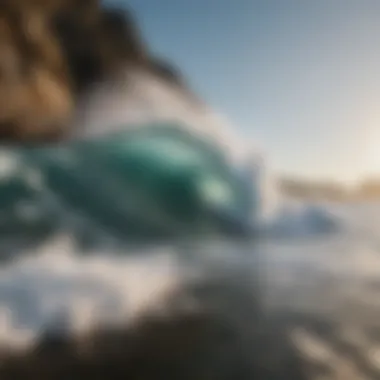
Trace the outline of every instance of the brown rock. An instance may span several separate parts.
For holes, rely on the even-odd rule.
[[[3,0],[0,4],[0,140],[47,140],[64,135],[78,97],[89,89],[91,85],[114,75],[121,69],[129,65],[148,66],[148,55],[131,16],[128,13],[102,7],[99,0]]]

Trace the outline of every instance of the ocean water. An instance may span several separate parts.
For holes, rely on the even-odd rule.
[[[79,250],[72,235],[62,232],[43,240],[31,249],[19,250],[17,255],[3,260],[0,271],[0,341],[2,345],[17,349],[30,346],[40,334],[48,330],[55,333],[82,333],[97,325],[132,323],[144,313],[162,317],[171,314],[175,302],[175,312],[191,312],[203,307],[213,307],[243,336],[248,335],[256,322],[256,298],[259,291],[260,303],[271,313],[291,317],[289,335],[294,345],[313,369],[322,367],[330,373],[328,379],[377,379],[380,372],[380,233],[378,221],[380,217],[380,204],[320,206],[317,214],[315,205],[297,206],[292,214],[293,205],[287,207],[286,218],[280,213],[266,224],[266,232],[256,237],[253,242],[206,241],[131,249],[118,249],[117,244],[105,237],[101,248],[91,250],[84,253]],[[207,284],[204,293],[195,297],[187,295],[188,284]],[[326,228],[321,228],[321,213],[326,217]],[[208,283],[216,278],[218,286],[206,288]]]
[[[266,170],[259,170],[252,185],[255,193],[259,188],[258,233],[248,241],[207,240],[203,237],[196,241],[151,246],[125,247],[119,237],[110,236],[91,219],[64,205],[52,214],[50,233],[31,240],[22,238],[38,216],[31,204],[20,204],[15,211],[25,221],[20,234],[9,233],[3,228],[8,224],[5,199],[0,214],[1,237],[0,294],[0,343],[14,347],[24,347],[31,344],[45,330],[81,332],[99,324],[132,322],[147,311],[161,315],[170,313],[171,295],[179,292],[190,283],[200,283],[219,276],[224,283],[237,282],[242,293],[258,297],[269,311],[303,316],[290,333],[295,344],[311,362],[338,369],[338,379],[376,379],[380,373],[380,218],[380,203],[344,204],[320,203],[308,204],[284,199],[273,190],[273,182]],[[126,120],[135,120],[141,103],[154,109],[149,112],[141,111],[149,120],[163,114],[165,119],[175,109],[176,114],[173,120],[188,121],[196,116],[195,125],[213,125],[209,111],[191,108],[187,99],[175,104],[180,97],[176,90],[152,86],[143,81],[141,94],[127,101],[118,93],[114,96],[107,90],[107,102],[100,100],[103,110],[96,101],[90,108],[97,112],[81,115],[80,122],[83,126],[97,125],[96,133],[105,133],[100,127],[108,122],[115,126]],[[219,304],[221,313],[231,314],[231,320],[245,320],[240,325],[243,330],[249,328],[252,315],[245,309],[250,298],[240,298],[225,289],[210,295],[205,302]],[[202,128],[231,156],[231,165],[242,162],[241,151],[225,134],[215,138],[216,128]],[[3,151],[0,160],[1,178],[4,182],[11,172],[18,169],[11,155]],[[21,175],[37,190],[43,186],[37,173],[26,170]],[[200,307],[198,300],[179,296],[180,309],[190,310]],[[85,231],[92,245],[84,251],[76,242],[78,231]],[[315,320],[323,321],[329,332],[316,326]],[[49,193],[49,203],[57,204],[53,194]],[[126,110],[125,103],[132,105],[130,111]]]
[[[377,222],[380,218],[380,204],[342,205],[319,206],[317,214],[315,205],[288,206],[285,217],[280,213],[267,224],[265,233],[260,234],[251,242],[200,241],[196,243],[178,244],[130,249],[118,249],[117,242],[108,240],[104,236],[103,246],[83,253],[76,247],[73,236],[66,232],[60,232],[25,250],[19,250],[17,256],[4,259],[0,271],[0,342],[15,345],[28,345],[45,329],[65,329],[69,331],[84,331],[97,323],[114,323],[132,321],[148,308],[165,314],[165,303],[169,294],[178,290],[188,281],[197,281],[217,272],[229,276],[236,276],[247,289],[252,285],[252,293],[257,291],[257,281],[259,281],[263,300],[270,308],[287,309],[339,321],[343,326],[354,326],[356,332],[379,328],[380,296],[380,226]],[[330,217],[325,220],[326,226],[322,228],[321,215]]]

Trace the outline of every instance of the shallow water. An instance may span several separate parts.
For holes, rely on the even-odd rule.
[[[285,211],[278,210],[262,228],[262,232],[249,242],[213,241],[184,242],[159,246],[122,248],[119,241],[91,225],[89,230],[97,244],[85,252],[75,243],[76,237],[71,233],[77,228],[81,229],[86,221],[63,224],[71,229],[61,229],[32,245],[20,245],[15,256],[3,258],[0,273],[0,342],[15,347],[29,346],[44,331],[83,332],[97,324],[132,322],[148,310],[156,314],[164,315],[169,312],[170,295],[185,289],[187,283],[201,283],[206,279],[221,275],[223,285],[218,290],[202,296],[204,307],[212,304],[244,333],[250,326],[256,312],[248,307],[246,294],[251,292],[252,300],[259,297],[264,309],[288,321],[288,332],[294,344],[311,367],[310,373],[319,373],[314,367],[327,369],[330,379],[377,379],[380,372],[380,225],[380,204],[312,205],[288,205]],[[184,296],[180,299],[181,307],[187,310],[198,307],[197,302]],[[231,279],[239,284],[239,293],[230,292]],[[75,212],[68,220],[78,220]]]
[[[163,292],[176,286],[191,273],[214,265],[225,271],[252,266],[252,275],[256,275],[256,269],[260,266],[260,276],[268,301],[276,306],[285,305],[295,308],[302,308],[319,312],[342,313],[346,319],[359,318],[356,314],[366,319],[375,315],[380,307],[380,298],[375,299],[380,287],[380,225],[375,221],[380,219],[380,205],[337,205],[333,214],[337,219],[331,232],[317,230],[309,215],[293,212],[298,216],[283,222],[284,232],[279,234],[281,224],[277,222],[274,235],[271,230],[257,237],[250,243],[204,243],[143,248],[118,251],[116,240],[98,237],[103,243],[103,247],[89,251],[85,254],[76,247],[70,233],[62,233],[43,240],[32,249],[28,248],[9,260],[5,260],[0,271],[0,329],[3,339],[13,339],[19,335],[16,331],[22,331],[25,336],[39,330],[57,318],[62,322],[63,315],[75,325],[89,324],[90,317],[86,313],[102,318],[102,312],[115,316],[117,311],[131,315],[148,303],[157,301]],[[347,307],[356,311],[346,312]],[[294,227],[288,228],[292,222]]]

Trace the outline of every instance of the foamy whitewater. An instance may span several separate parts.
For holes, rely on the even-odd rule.
[[[203,134],[222,147],[231,159],[231,164],[251,181],[252,195],[259,198],[259,207],[255,215],[260,233],[251,245],[243,246],[219,242],[211,245],[167,246],[120,250],[116,240],[94,228],[93,234],[99,244],[89,252],[80,252],[74,243],[70,229],[88,222],[69,210],[62,214],[63,228],[33,248],[26,248],[15,257],[4,259],[0,272],[0,342],[20,346],[28,345],[44,329],[83,331],[98,323],[116,323],[137,318],[141,312],[148,308],[165,315],[165,295],[179,288],[186,281],[208,275],[210,266],[226,272],[242,267],[249,278],[258,264],[262,266],[263,289],[269,303],[307,309],[317,312],[344,313],[347,307],[366,312],[364,317],[372,320],[380,307],[380,297],[374,302],[373,294],[380,283],[380,205],[319,205],[297,204],[283,200],[274,190],[273,182],[255,149],[239,142],[238,137],[221,118],[203,106],[190,99],[178,89],[138,73],[134,76],[133,91],[121,84],[117,87],[101,87],[84,106],[77,120],[82,132],[79,138],[102,134],[129,123],[153,120],[180,120],[198,133]],[[7,175],[16,168],[11,156],[3,155],[0,159],[1,181],[6,181]],[[33,220],[33,211],[20,204],[20,213]],[[33,177],[33,173],[24,173],[33,181],[38,185],[38,178]],[[355,314],[350,311],[344,317],[355,318]],[[197,307],[188,302],[183,307]],[[7,252],[2,243],[5,257]]]

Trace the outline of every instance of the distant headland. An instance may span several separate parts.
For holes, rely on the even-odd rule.
[[[345,185],[338,181],[324,181],[310,180],[299,178],[288,177],[280,177],[277,183],[280,189],[281,193],[292,198],[312,200],[345,201],[380,200],[380,177],[375,179],[366,179],[351,187]]]

